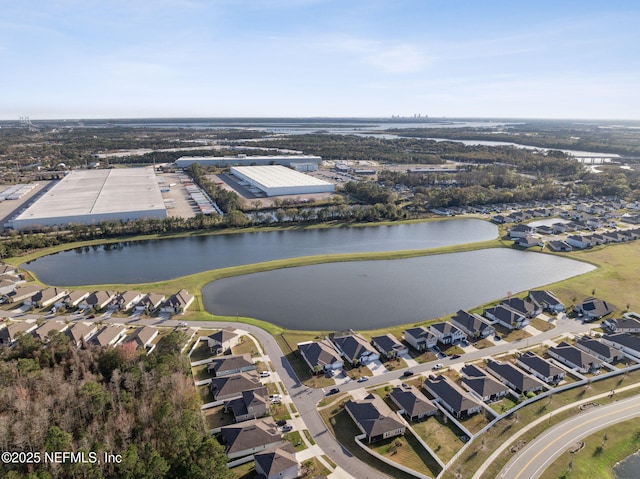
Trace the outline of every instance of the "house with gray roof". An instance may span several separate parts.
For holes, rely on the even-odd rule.
[[[238,345],[240,341],[240,334],[235,333],[233,329],[225,328],[215,332],[207,337],[208,345],[212,353],[217,355],[230,353],[232,348]]]
[[[372,336],[371,342],[374,347],[382,354],[389,359],[397,357],[400,355],[408,353],[408,348],[398,340],[390,333],[373,337]]]
[[[231,460],[257,453],[270,448],[282,445],[281,434],[277,426],[271,416],[258,419],[221,427],[221,439],[225,447],[225,452],[230,461]]]
[[[255,365],[247,353],[242,355],[232,356],[228,356],[213,360],[208,364],[207,368],[209,372],[214,374],[217,377],[240,373],[248,371],[255,370]]]
[[[515,311],[528,318],[531,318],[536,316],[542,312],[542,308],[537,306],[533,303],[517,297],[512,297],[501,301],[500,304]]]
[[[437,414],[437,407],[423,394],[414,386],[402,386],[398,387],[394,387],[389,394],[389,397],[399,409],[398,413],[406,416],[409,421],[413,422],[418,421]]]
[[[586,352],[570,344],[563,341],[554,347],[550,347],[547,352],[551,357],[566,365],[570,368],[576,370],[581,373],[593,372],[601,368],[603,365],[601,360]]]
[[[403,423],[396,419],[393,412],[382,399],[373,394],[370,394],[362,400],[349,400],[344,405],[345,409],[365,436],[365,442],[370,443],[380,440],[404,434],[406,429]]]
[[[158,309],[166,299],[165,295],[156,293],[149,293],[142,298],[134,307],[134,311],[139,312],[152,312]]]
[[[1,262],[0,267],[0,274],[9,274],[16,275],[17,273],[17,268],[11,265],[6,264]]]
[[[548,312],[555,313],[563,312],[565,308],[564,304],[551,292],[547,290],[531,290],[529,293],[529,300],[535,305],[543,310]]]
[[[528,375],[510,363],[505,363],[491,359],[489,359],[486,368],[488,372],[518,393],[523,394],[540,391],[545,388],[543,383],[537,379]]]
[[[161,310],[162,312],[166,312],[172,314],[184,314],[188,308],[193,302],[195,298],[194,295],[189,293],[186,289],[183,289],[173,295],[162,305]]]
[[[510,329],[522,329],[527,326],[530,322],[529,318],[514,310],[501,304],[494,307],[483,310],[483,315],[490,320],[498,323]]]
[[[615,318],[606,319],[601,323],[602,327],[614,333],[640,333],[640,320],[629,316],[625,316],[621,318]]]
[[[153,340],[158,336],[159,332],[158,328],[152,326],[146,325],[136,330],[136,331],[133,335],[132,340],[136,342],[139,347],[144,349],[149,348],[153,345]]]
[[[27,334],[35,330],[38,326],[35,321],[31,322],[23,321],[17,321],[4,326],[0,328],[0,345],[11,345],[17,340],[19,336],[23,334]]]
[[[580,304],[575,306],[574,309],[577,313],[583,317],[585,321],[592,321],[603,317],[615,311],[616,306],[606,301],[591,297],[586,299]]]
[[[591,246],[591,240],[587,236],[577,235],[571,235],[566,238],[566,243],[570,245],[572,248],[583,249],[587,248]]]
[[[424,351],[437,345],[438,338],[428,329],[422,326],[410,328],[403,332],[404,340],[418,351]]]
[[[561,368],[551,363],[533,352],[528,351],[521,354],[516,361],[518,366],[539,379],[549,384],[558,384],[564,379],[566,372]]]
[[[491,377],[486,375],[468,375],[464,374],[461,380],[462,386],[474,396],[487,403],[498,401],[509,394],[509,388]]]
[[[573,250],[573,248],[569,244],[564,241],[558,240],[553,240],[546,243],[546,244],[548,248],[555,252],[569,252]]]
[[[34,331],[34,335],[42,342],[48,342],[51,334],[65,331],[70,327],[62,321],[49,320],[44,323]]]
[[[423,386],[425,390],[435,397],[442,406],[458,419],[473,415],[482,409],[482,405],[468,393],[447,378],[446,376],[439,375],[432,378],[427,378]]]
[[[529,248],[538,246],[542,246],[545,244],[540,237],[531,235],[527,235],[523,237],[519,237],[514,239],[514,245],[519,246],[523,248]]]
[[[64,289],[56,287],[49,287],[40,291],[34,295],[28,300],[24,300],[26,305],[29,300],[33,306],[39,308],[45,308],[53,304],[57,301],[67,296],[68,291]]]
[[[97,345],[104,347],[108,347],[115,346],[125,338],[127,329],[126,327],[121,325],[112,324],[106,326],[95,335],[94,340]]]
[[[266,479],[295,479],[302,476],[302,470],[300,464],[295,457],[295,449],[292,443],[287,442],[282,445],[254,454],[254,468],[259,477]]]
[[[452,344],[462,339],[466,339],[466,334],[450,322],[440,322],[429,325],[429,331],[443,344]]]
[[[243,391],[239,398],[232,399],[225,403],[224,410],[227,412],[231,411],[234,415],[234,419],[236,423],[259,418],[267,415],[269,408],[269,393],[267,387],[261,387],[251,390]]]
[[[93,323],[77,322],[68,330],[69,335],[72,343],[77,347],[79,347],[85,344],[94,336],[97,331],[97,325]]]
[[[380,354],[369,342],[360,335],[351,330],[344,333],[337,333],[330,338],[337,349],[347,361],[354,365],[361,364],[366,364],[375,360],[379,360]]]
[[[72,290],[66,297],[65,301],[68,307],[76,307],[91,294],[87,291],[77,290]]]
[[[603,343],[619,349],[623,352],[640,359],[640,337],[627,333],[616,333],[614,334],[609,334],[603,335],[600,339]]]
[[[9,297],[10,302],[14,303],[18,303],[29,299],[36,294],[40,292],[42,288],[36,285],[31,284],[27,284],[16,289],[14,294]]]
[[[242,391],[256,389],[261,387],[261,383],[257,372],[253,371],[248,371],[231,375],[212,378],[209,389],[215,401],[227,400],[242,397]]]
[[[6,296],[11,294],[14,293],[18,285],[17,285],[16,281],[10,280],[12,279],[2,278],[4,279],[0,279],[0,297],[2,296]]]
[[[138,291],[132,290],[121,293],[117,299],[118,307],[123,311],[128,311],[134,308],[146,295]]]
[[[80,309],[93,309],[97,311],[104,309],[116,296],[116,293],[112,291],[108,291],[96,291],[90,294],[78,305]]]
[[[340,355],[335,349],[330,341],[325,339],[315,342],[305,342],[297,344],[298,351],[311,370],[313,374],[342,370],[344,366],[344,362]]]
[[[459,310],[451,319],[451,322],[471,338],[485,338],[495,334],[494,328],[488,324],[478,315],[469,313],[463,310]]]
[[[575,346],[580,349],[590,354],[603,361],[610,363],[624,358],[624,354],[617,349],[603,343],[596,339],[586,336],[584,336],[577,339]]]

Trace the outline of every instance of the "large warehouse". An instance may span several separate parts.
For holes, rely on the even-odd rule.
[[[291,166],[300,163],[310,164],[311,163],[318,165],[322,160],[321,156],[303,155],[285,155],[263,156],[253,156],[239,155],[231,157],[191,157],[187,156],[179,158],[175,162],[176,167],[181,168],[186,168],[192,164],[206,165],[211,166],[224,167],[238,165],[242,166],[259,165],[278,165]]]
[[[261,166],[231,167],[231,174],[257,188],[269,196],[305,194],[328,192],[334,192],[334,184],[303,174],[280,165],[269,165],[265,166]]]
[[[26,227],[97,223],[108,220],[133,220],[143,218],[167,218],[167,213],[153,167],[138,168],[72,171],[28,208],[13,220],[13,227],[18,230]]]

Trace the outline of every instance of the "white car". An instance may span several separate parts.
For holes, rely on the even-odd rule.
[[[439,363],[438,363],[434,365],[432,369],[435,370],[437,370],[443,368],[443,364]]]
[[[271,372],[266,371],[262,371],[264,372],[261,372],[259,376],[262,378],[264,378],[269,377],[270,373]]]

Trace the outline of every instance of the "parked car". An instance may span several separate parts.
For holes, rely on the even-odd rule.
[[[501,336],[497,335],[495,335],[494,338],[495,341],[497,341],[501,340]]]
[[[437,370],[443,368],[443,364],[439,363],[438,363],[434,365],[432,369],[435,370]]]
[[[407,370],[409,371],[405,371],[402,375],[404,377],[408,377],[413,375],[414,373],[413,371]]]
[[[364,382],[368,380],[370,378],[367,376],[363,376],[361,377],[356,381],[359,382]]]
[[[331,395],[339,393],[339,388],[333,388],[328,391],[327,395]]]
[[[282,426],[281,431],[282,429],[282,433],[291,431],[293,428],[292,426],[287,424],[287,425]]]
[[[269,377],[270,373],[271,372],[265,371],[264,371],[260,373],[260,377],[263,378]]]
[[[283,419],[282,420],[278,420],[276,423],[277,426],[281,427],[286,425],[287,423],[287,421]]]
[[[454,354],[450,356],[450,359],[457,359],[461,357],[461,355],[459,354]]]
[[[186,322],[179,322],[178,325],[178,327],[186,327],[188,326]]]

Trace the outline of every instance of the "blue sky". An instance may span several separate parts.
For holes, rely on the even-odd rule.
[[[0,0],[0,119],[45,118],[362,116],[367,117],[420,114],[435,117],[490,117],[640,119],[640,1],[609,1],[387,0],[44,0],[16,1]]]

